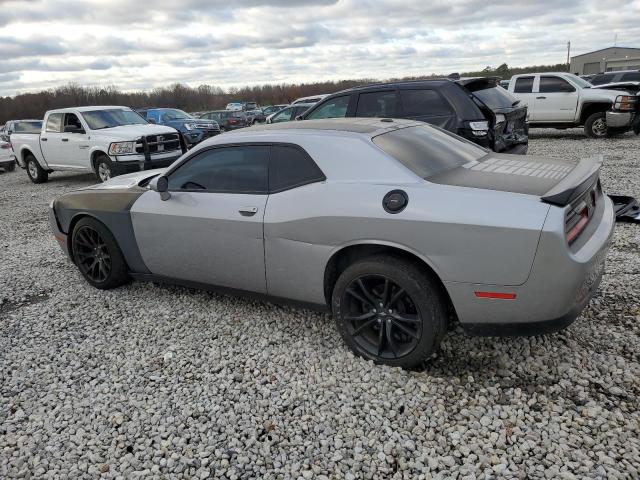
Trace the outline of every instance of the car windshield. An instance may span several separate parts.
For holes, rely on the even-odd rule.
[[[173,120],[190,119],[195,118],[183,111],[178,109],[167,109],[162,111],[162,113],[164,120]]]
[[[430,177],[478,160],[487,155],[488,151],[449,132],[430,125],[424,125],[394,130],[377,136],[372,139],[373,143],[419,176],[426,179]]]
[[[591,88],[593,85],[589,82],[575,75],[571,75],[571,79],[575,84],[581,88]]]
[[[109,109],[105,110],[100,110],[86,111],[81,113],[82,116],[91,130],[96,130],[115,127],[124,125],[143,124],[147,124],[147,121],[134,111],[126,109]]]
[[[471,89],[476,96],[487,106],[494,110],[498,110],[513,107],[518,103],[518,99],[512,95],[502,87],[492,86],[494,87],[484,88],[476,90]],[[482,85],[489,86],[484,84]]]
[[[21,121],[14,124],[14,133],[40,133],[42,126],[42,121]]]

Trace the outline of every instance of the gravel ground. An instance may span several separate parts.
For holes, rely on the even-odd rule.
[[[162,478],[487,478],[640,478],[640,361],[638,353],[640,326],[640,226],[618,224],[601,289],[580,319],[564,332],[543,337],[504,339],[470,337],[457,330],[447,337],[437,358],[422,372],[376,366],[352,355],[345,349],[328,315],[184,289],[137,283],[109,292],[92,289],[60,251],[47,225],[47,204],[56,195],[94,182],[91,176],[54,173],[46,185],[32,185],[24,171],[0,174],[0,477],[113,478],[157,477]],[[573,157],[606,154],[603,180],[606,190],[640,197],[640,138],[630,135],[607,140],[587,140],[579,130],[557,131],[533,130],[529,153]]]

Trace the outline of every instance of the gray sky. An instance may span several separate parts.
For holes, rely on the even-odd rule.
[[[471,70],[505,62],[512,66],[558,63],[566,61],[566,41],[571,40],[574,55],[613,45],[617,33],[619,46],[640,47],[640,0],[537,1],[437,0],[137,0],[0,0],[0,96],[39,90],[73,82],[84,85],[114,85],[125,90],[154,88],[179,81],[194,86],[205,83],[225,87],[262,83],[299,82],[354,78],[383,78]]]

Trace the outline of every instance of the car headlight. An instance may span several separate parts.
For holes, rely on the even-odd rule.
[[[135,142],[131,141],[126,142],[114,142],[110,144],[109,149],[109,155],[124,155],[131,154],[135,153]]]
[[[196,128],[196,124],[192,123],[185,123],[184,125],[187,130],[192,130]]]

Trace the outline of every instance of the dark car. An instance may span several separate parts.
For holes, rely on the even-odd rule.
[[[248,124],[252,125],[260,123],[265,123],[267,115],[259,108],[255,108],[257,109],[249,110],[244,112],[247,118]]]
[[[173,127],[180,132],[188,148],[193,146],[204,140],[220,133],[221,129],[215,121],[204,121],[196,118],[182,110],[170,108],[152,108],[138,110],[136,111],[151,123]]]
[[[222,132],[245,127],[250,125],[247,115],[242,111],[219,110],[217,111],[210,111],[202,114],[200,118],[214,121],[218,123]]]
[[[628,82],[640,82],[640,70],[628,70],[626,71],[615,71],[598,74],[593,76],[593,77],[589,82],[594,86],[601,85],[613,83]]]
[[[378,117],[414,119],[435,125],[497,152],[520,154],[525,154],[528,147],[527,107],[499,85],[500,78],[451,78],[368,85],[345,90],[326,97],[300,116],[301,120],[343,117]]]

